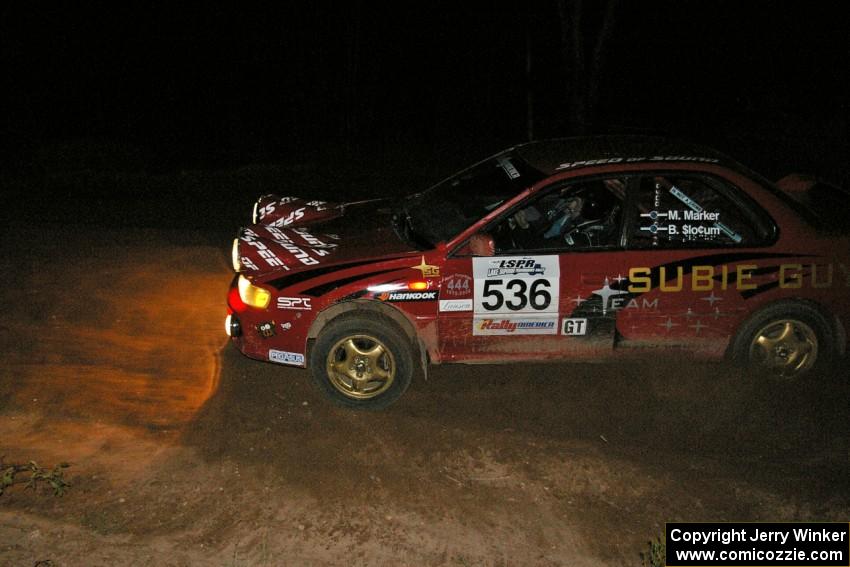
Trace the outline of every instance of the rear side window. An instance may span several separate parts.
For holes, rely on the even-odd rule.
[[[736,195],[737,190],[717,178],[705,176],[688,176],[656,175],[641,178],[638,192],[636,217],[631,224],[630,247],[644,249],[694,248],[751,246],[762,244],[765,240],[763,224]]]

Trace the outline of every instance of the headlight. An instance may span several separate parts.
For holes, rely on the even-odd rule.
[[[232,246],[232,251],[231,255],[232,259],[232,265],[235,272],[240,272],[242,268],[240,260],[239,249],[239,238],[234,238]]]
[[[264,309],[268,306],[271,298],[271,293],[267,290],[258,286],[253,285],[248,279],[240,275],[238,281],[238,287],[240,298],[246,305],[257,308]]]
[[[253,207],[252,218],[252,222],[253,224],[257,224],[258,216],[257,217],[259,200],[255,202]]]

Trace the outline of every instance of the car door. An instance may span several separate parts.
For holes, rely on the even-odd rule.
[[[596,177],[541,189],[525,202],[506,211],[475,238],[493,239],[493,254],[475,254],[468,243],[448,255],[441,282],[438,324],[441,355],[445,361],[485,362],[527,359],[598,358],[610,355],[613,346],[616,296],[625,294],[618,289],[625,281],[620,251],[624,180]],[[568,211],[576,197],[582,200],[581,215]]]
[[[745,300],[756,279],[774,269],[761,264],[771,256],[754,248],[765,244],[768,220],[761,218],[756,210],[744,200],[736,188],[719,177],[683,171],[646,173],[633,187],[635,192],[626,220],[627,250],[623,257],[627,260],[629,300],[637,308],[624,310],[618,324],[620,349],[671,347],[713,355],[721,355],[740,316],[745,310]]]

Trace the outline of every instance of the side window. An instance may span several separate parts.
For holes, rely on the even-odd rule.
[[[627,180],[621,177],[591,179],[556,187],[530,199],[501,219],[488,231],[493,236],[496,254],[537,250],[544,251],[604,248],[618,245],[620,241],[620,227]]]
[[[734,190],[715,177],[681,177],[666,175],[642,178],[639,186],[637,220],[631,224],[630,244],[631,248],[669,248],[735,246],[745,246],[757,244],[758,239],[755,224],[745,211],[729,197]]]

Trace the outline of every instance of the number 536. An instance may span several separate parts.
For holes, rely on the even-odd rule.
[[[512,311],[520,311],[529,307],[534,310],[541,311],[547,309],[551,303],[552,298],[549,290],[551,286],[550,282],[545,279],[535,279],[529,286],[525,279],[513,279],[506,282],[501,279],[493,279],[484,281],[481,306],[488,311],[499,311],[503,306]]]

